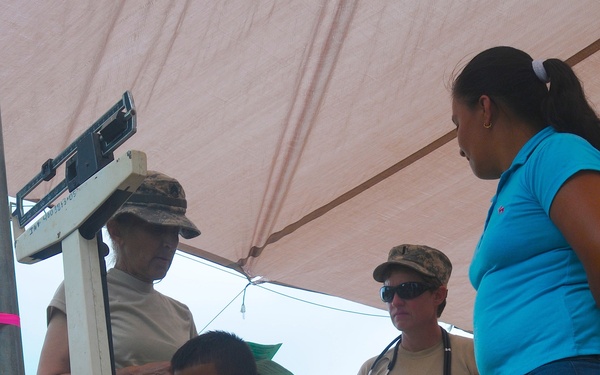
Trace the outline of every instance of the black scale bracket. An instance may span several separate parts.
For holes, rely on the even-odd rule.
[[[67,190],[71,192],[101,169],[114,160],[113,152],[136,132],[136,112],[132,96],[127,90],[120,100],[95,122],[72,143],[53,159],[49,159],[41,166],[41,172],[37,175],[16,194],[16,208],[12,215],[18,218],[18,225],[22,228],[48,207],[62,194]],[[49,181],[55,177],[57,169],[65,162],[65,179],[60,182],[47,194],[25,213],[23,202],[30,193],[44,181]]]

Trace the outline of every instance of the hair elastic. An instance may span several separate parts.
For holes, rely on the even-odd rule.
[[[0,313],[0,325],[11,325],[15,326],[20,327],[20,317],[17,315],[5,313]]]
[[[549,83],[550,81],[544,66],[543,64],[544,60],[533,60],[532,62],[532,66],[535,73],[538,79],[544,83]]]

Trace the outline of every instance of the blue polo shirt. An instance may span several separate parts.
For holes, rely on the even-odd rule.
[[[600,352],[600,313],[591,294],[583,266],[573,250],[548,216],[555,195],[567,179],[582,170],[600,171],[600,152],[583,139],[575,135],[557,132],[551,127],[547,127],[527,142],[514,159],[510,168],[502,174],[485,223],[484,231],[474,254],[469,273],[471,283],[477,291],[474,310],[474,334],[476,361],[481,374],[524,374],[546,363],[563,358]]]

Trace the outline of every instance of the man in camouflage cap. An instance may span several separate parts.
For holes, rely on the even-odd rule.
[[[427,277],[435,279],[430,284],[443,286],[447,287],[448,282],[452,271],[452,265],[449,259],[445,254],[438,250],[424,245],[419,245],[403,244],[392,248],[389,253],[388,257],[388,261],[381,264],[373,271],[373,278],[379,282],[384,282],[389,274],[390,270],[397,266],[404,266],[412,269]],[[438,316],[439,318],[446,304],[446,298],[438,309]]]
[[[439,326],[438,320],[446,304],[447,288],[452,269],[452,265],[448,257],[439,250],[423,245],[404,244],[392,248],[389,252],[387,261],[377,266],[373,272],[373,279],[384,284],[380,290],[380,297],[386,304],[393,324],[402,334],[388,345],[381,354],[366,361],[359,371],[358,375],[399,374],[451,374],[478,374],[475,363],[472,339],[451,334]]]
[[[403,265],[413,269],[425,275],[438,279],[442,285],[447,285],[452,271],[452,264],[446,255],[439,250],[423,245],[418,245],[404,244],[392,248],[389,253],[388,257],[388,261],[381,264],[373,271],[373,276],[376,281],[384,282],[384,276],[389,267],[395,265]]]

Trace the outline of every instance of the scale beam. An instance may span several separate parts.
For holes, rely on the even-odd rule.
[[[70,192],[114,159],[112,152],[136,132],[136,115],[134,103],[130,93],[125,91],[121,100],[114,105],[71,144],[53,159],[49,159],[42,165],[41,172],[37,175],[16,194],[16,209],[12,215],[17,217],[19,226],[23,227],[39,214],[68,189]],[[61,181],[45,196],[36,203],[32,208],[24,213],[23,202],[32,191],[44,181],[50,181],[56,174],[56,170],[66,161],[66,178]]]

